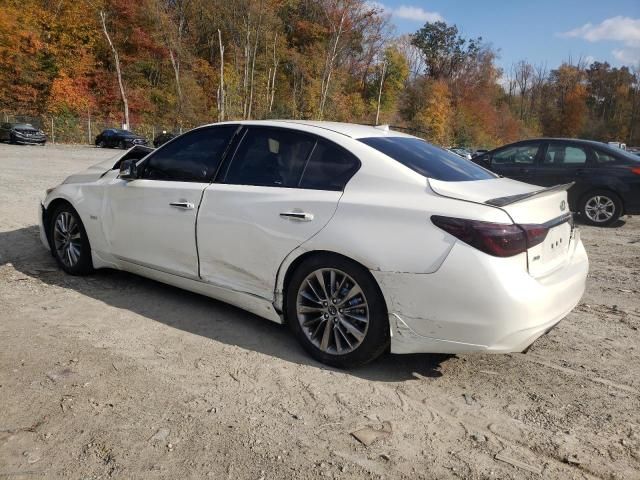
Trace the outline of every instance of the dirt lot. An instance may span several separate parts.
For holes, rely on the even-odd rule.
[[[327,368],[309,359],[285,329],[227,305],[125,273],[104,270],[84,279],[64,275],[40,244],[35,224],[38,195],[71,173],[119,152],[85,147],[24,147],[0,145],[0,478],[228,478],[257,479],[320,478],[557,478],[640,478],[640,217],[626,218],[618,229],[583,228],[583,237],[592,262],[587,292],[580,306],[526,354],[461,356],[387,356],[366,368],[345,372]],[[369,425],[380,428],[383,421],[391,422],[392,435],[365,448],[349,432]]]

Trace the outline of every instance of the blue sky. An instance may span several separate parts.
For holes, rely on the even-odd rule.
[[[383,6],[386,12],[391,14],[391,21],[396,27],[396,33],[412,33],[419,29],[427,20],[432,21],[441,18],[449,24],[456,24],[464,37],[475,37],[479,36],[499,50],[499,63],[506,71],[514,63],[523,59],[535,64],[546,64],[550,70],[571,57],[575,61],[580,57],[588,60],[607,61],[613,65],[640,65],[640,0],[539,0],[535,1],[513,0],[467,0],[463,1],[447,0],[383,0],[369,2]]]

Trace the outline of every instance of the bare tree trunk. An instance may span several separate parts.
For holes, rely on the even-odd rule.
[[[269,105],[268,109],[269,113],[271,113],[273,106],[275,94],[275,87],[276,73],[279,62],[276,55],[277,41],[278,36],[277,31],[274,38],[273,57],[273,68],[271,84],[271,95],[269,100],[268,98]]]
[[[250,19],[250,11],[247,15],[246,25],[247,25],[246,39],[244,49],[244,64],[243,87],[243,118],[246,119],[247,118],[248,106],[247,102],[248,96],[247,96],[249,80],[249,62],[251,50],[250,45],[250,26],[251,28]]]
[[[224,47],[222,43],[221,34],[220,28],[218,30],[218,34],[220,54],[220,83],[218,89],[218,93],[217,97],[218,103],[218,121],[224,121],[225,115],[225,105],[224,82]]]
[[[180,128],[182,125],[182,110],[183,100],[180,79],[180,67],[179,60],[176,59],[172,49],[169,46],[169,51],[171,63],[174,71],[176,86],[178,97],[178,107],[177,118]]]
[[[342,35],[344,22],[346,15],[346,11],[343,11],[338,28],[336,32],[335,39],[332,50],[327,58],[325,69],[325,74],[323,77],[320,106],[319,116],[321,120],[324,114],[324,110],[328,94],[335,61],[337,56],[337,49],[341,35]]]
[[[117,76],[121,97],[123,104],[125,125],[124,126],[125,129],[129,129],[129,112],[128,103],[123,82],[119,58],[117,51],[112,41],[107,29],[106,24],[106,16],[102,9],[99,13],[101,20],[104,33],[107,40],[113,52],[116,69]]]
[[[256,61],[261,24],[262,24],[263,5],[263,1],[260,2],[258,22],[256,30],[255,41],[253,51],[253,55],[251,68],[250,81],[250,91],[247,118],[251,118],[253,102],[254,84],[255,65]]]
[[[377,104],[377,109],[375,123],[377,126],[379,123],[379,118],[381,102],[381,97],[383,88],[383,84],[386,71],[387,63],[386,59],[385,59],[382,66],[382,73],[380,81],[379,92]]]

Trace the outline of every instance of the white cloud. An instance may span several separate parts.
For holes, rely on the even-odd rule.
[[[559,36],[570,38],[580,38],[593,43],[603,41],[619,42],[623,48],[614,49],[612,52],[613,57],[623,64],[632,65],[640,65],[640,19],[634,19],[629,17],[618,16],[609,18],[596,25],[589,23],[575,29],[559,34]]]
[[[392,10],[392,15],[403,19],[424,22],[429,22],[444,21],[443,17],[437,12],[433,12],[427,11],[420,7],[402,5]]]
[[[612,54],[617,60],[623,64],[630,65],[640,65],[640,49],[632,49],[617,49],[613,50]]]
[[[629,17],[618,16],[609,18],[596,25],[589,23],[575,29],[565,32],[559,35],[566,37],[581,38],[591,42],[608,41],[618,41],[630,46],[640,46],[640,19],[634,19]]]
[[[377,1],[371,1],[367,2],[370,7],[400,19],[413,21],[422,23],[429,22],[444,21],[444,19],[440,13],[428,11],[420,7],[409,5],[402,5],[396,8],[389,7]]]

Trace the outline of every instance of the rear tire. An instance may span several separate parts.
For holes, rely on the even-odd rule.
[[[74,275],[87,275],[93,271],[93,267],[91,255],[91,248],[86,231],[78,214],[69,204],[62,204],[56,208],[50,217],[49,226],[49,241],[54,257],[61,268],[67,273]]]
[[[580,201],[579,206],[579,212],[585,223],[594,226],[600,226],[604,227],[609,226],[616,222],[622,214],[622,202],[616,194],[606,190],[594,190],[584,195]]]
[[[352,368],[371,362],[387,350],[390,341],[389,326],[385,302],[376,282],[369,272],[357,263],[338,255],[326,254],[308,258],[297,267],[288,283],[286,294],[286,319],[291,329],[305,350],[315,359],[330,366],[341,368]]]

